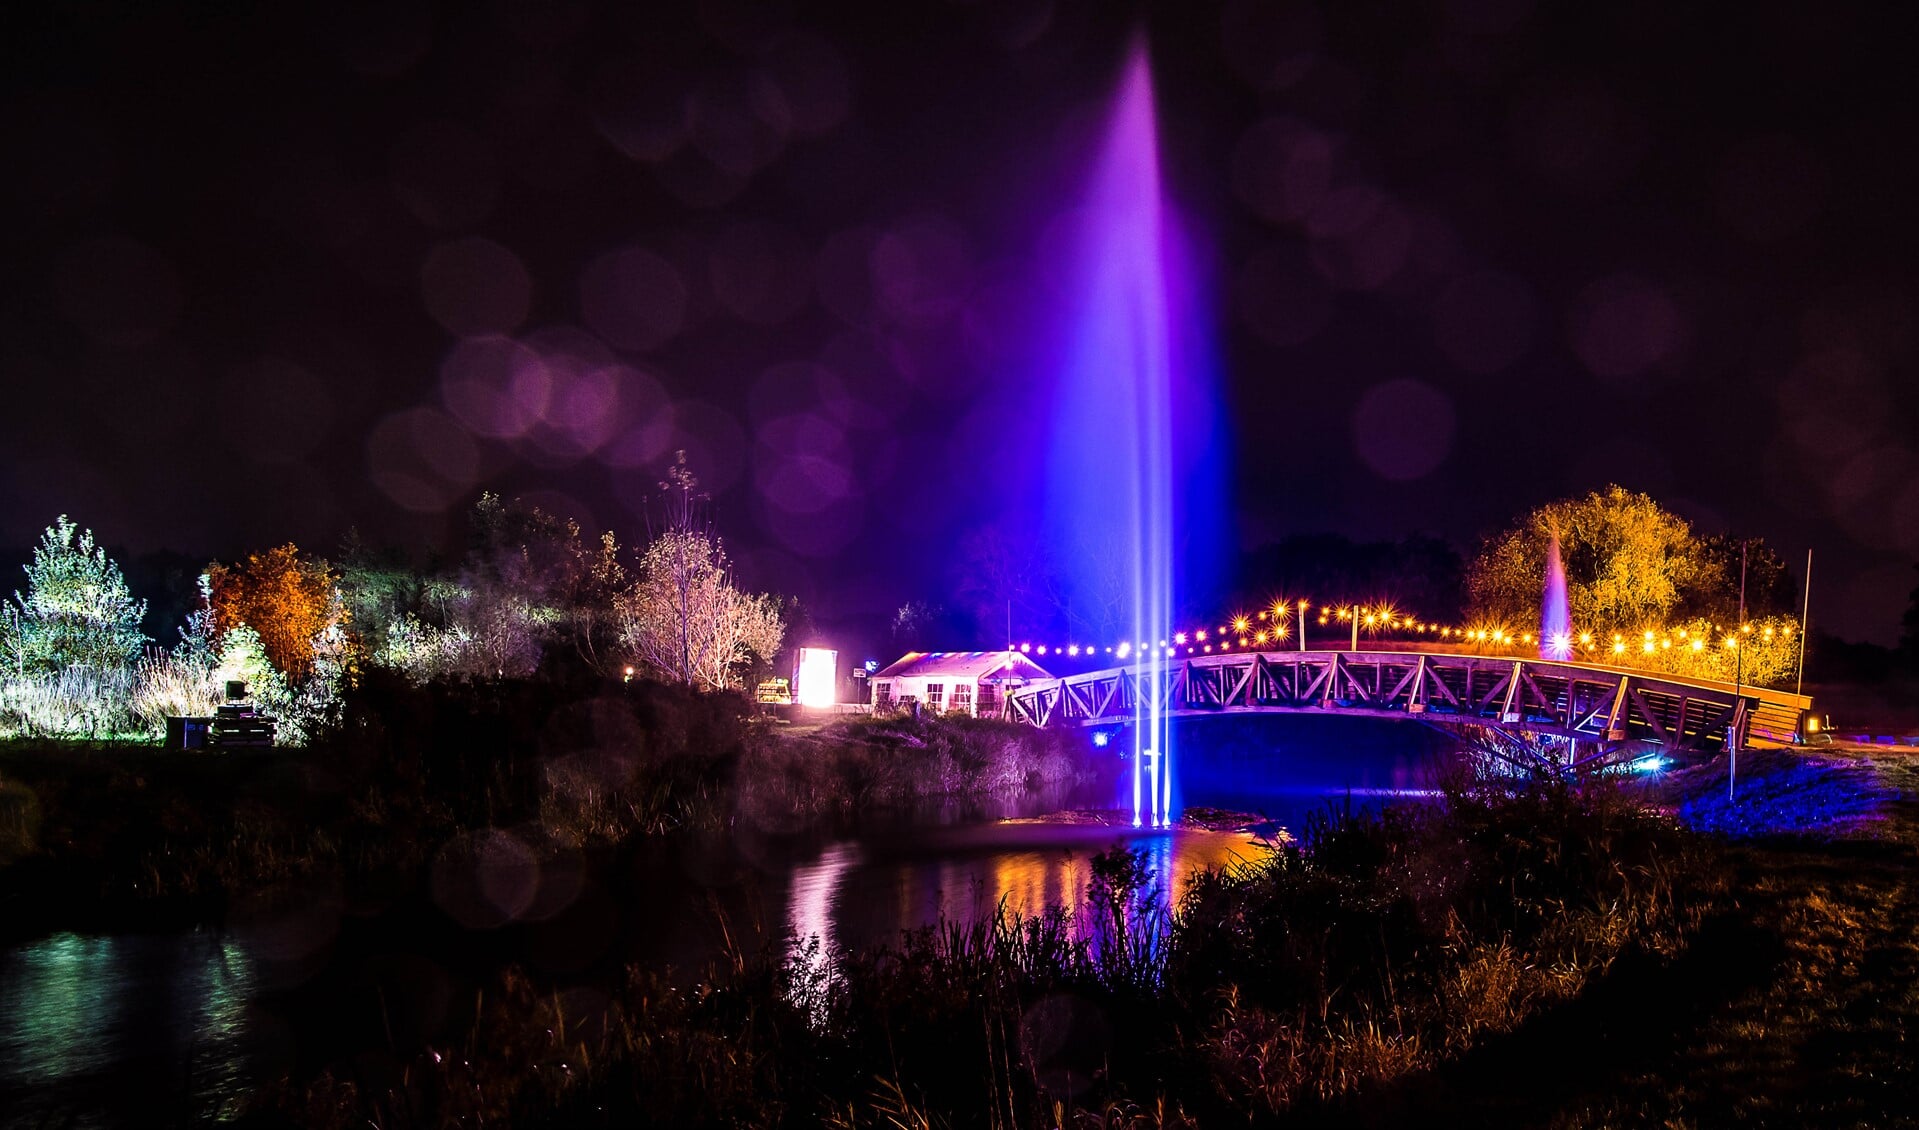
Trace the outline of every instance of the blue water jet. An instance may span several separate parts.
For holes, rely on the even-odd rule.
[[[1047,541],[1065,569],[1080,619],[1099,633],[1111,632],[1128,641],[1111,658],[1134,668],[1142,691],[1132,703],[1132,803],[1136,824],[1169,825],[1176,815],[1175,755],[1162,705],[1181,562],[1187,577],[1217,549],[1221,497],[1216,473],[1223,454],[1212,369],[1198,325],[1196,288],[1179,226],[1163,192],[1152,79],[1145,44],[1136,41],[1129,53],[1081,210],[1074,215],[1067,259],[1054,276],[1063,281],[1062,306],[1049,369],[1055,393],[1052,435],[1047,444]]]

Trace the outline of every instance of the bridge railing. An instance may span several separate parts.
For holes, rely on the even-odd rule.
[[[1730,732],[1741,745],[1751,735],[1789,741],[1809,696],[1576,662],[1385,650],[1379,651],[1248,651],[1166,660],[1156,670],[1143,663],[1036,682],[1007,694],[1007,716],[1034,725],[1096,725],[1130,721],[1142,705],[1157,705],[1163,714],[1175,716],[1230,712],[1351,713],[1413,718],[1439,725],[1468,724],[1603,743],[1645,742],[1678,754],[1722,745]]]

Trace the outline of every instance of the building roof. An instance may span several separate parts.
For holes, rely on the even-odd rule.
[[[1050,678],[1050,673],[1025,654],[1003,650],[963,652],[910,652],[871,677],[877,679],[947,676],[978,679],[1013,678],[1025,679]]]

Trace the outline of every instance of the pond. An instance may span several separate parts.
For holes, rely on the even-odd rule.
[[[612,860],[534,857],[509,830],[498,830],[443,855],[430,876],[348,891],[324,886],[269,892],[236,905],[223,925],[174,934],[54,935],[0,952],[0,1125],[102,1127],[199,1124],[235,1114],[254,1087],[284,1073],[347,1061],[374,1070],[428,1041],[451,1041],[502,968],[517,964],[542,984],[612,988],[630,963],[693,970],[731,950],[754,953],[792,937],[818,937],[825,946],[858,947],[892,940],[904,929],[936,922],[1076,905],[1084,898],[1092,855],[1119,844],[1144,851],[1161,899],[1170,907],[1196,870],[1256,859],[1267,849],[1255,835],[1184,828],[1156,830],[1040,819],[1057,813],[1112,808],[1119,799],[1084,790],[928,806],[913,812],[879,813],[841,828],[736,828],[724,836],[654,841]],[[1300,717],[1183,727],[1182,803],[1256,812],[1291,830],[1329,806],[1396,803],[1426,797],[1447,743],[1419,728]]]

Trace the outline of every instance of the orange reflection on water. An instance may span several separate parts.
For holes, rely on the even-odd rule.
[[[1231,867],[1262,859],[1267,848],[1248,834],[1185,829],[1144,832],[1122,827],[1088,827],[1011,822],[968,829],[958,837],[894,855],[866,855],[849,843],[831,845],[816,860],[793,869],[787,900],[787,926],[800,942],[817,936],[825,949],[896,941],[900,931],[944,921],[981,921],[1003,911],[1009,915],[1037,916],[1057,906],[1071,912],[1083,931],[1092,921],[1086,910],[1094,855],[1122,847],[1141,852],[1149,876],[1146,893],[1159,910],[1171,912],[1184,899],[1198,871]],[[1150,909],[1136,900],[1134,913]]]
[[[1030,850],[1004,853],[993,858],[990,887],[982,893],[984,907],[1004,906],[1008,914],[1037,915],[1052,907],[1063,907],[1083,920],[1093,873],[1091,863],[1094,854],[1121,846],[1144,853],[1144,863],[1150,873],[1148,891],[1165,911],[1179,907],[1200,871],[1223,869],[1260,859],[1267,849],[1252,837],[1238,833],[1183,830],[1103,839],[1083,837],[1065,850]]]

